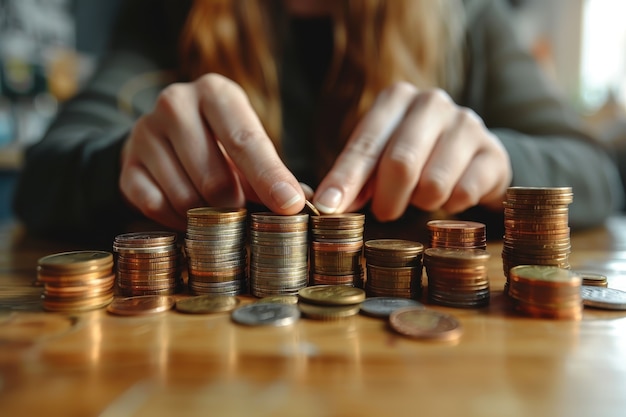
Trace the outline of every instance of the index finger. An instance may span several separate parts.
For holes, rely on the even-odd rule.
[[[272,142],[268,136],[242,88],[232,81],[218,74],[209,74],[199,80],[201,94],[200,101],[200,108],[210,127],[222,145],[227,154],[252,187],[264,205],[274,212],[282,214],[296,214],[304,208],[305,196],[297,180],[282,162]]]
[[[314,204],[325,213],[342,212],[352,205],[374,171],[389,139],[402,120],[408,106],[417,92],[417,88],[407,83],[398,83],[382,92],[377,98],[373,106],[358,125],[330,171],[318,186]]]

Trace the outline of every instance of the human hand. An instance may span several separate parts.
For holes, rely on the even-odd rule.
[[[296,214],[304,207],[304,194],[297,180],[283,164],[242,88],[232,81],[218,74],[207,74],[194,82],[173,84],[162,91],[153,110],[137,121],[124,145],[121,156],[120,190],[129,203],[149,218],[174,229],[182,230],[186,229],[186,213],[188,209],[201,206],[240,207],[248,200],[261,202],[271,211],[282,214]]]
[[[494,208],[499,208],[513,176],[509,157],[499,139],[488,131],[479,117],[471,110],[457,106],[443,90],[420,91],[413,85],[401,81],[382,91],[371,108],[357,126],[334,165],[318,187],[313,202],[319,210],[325,213],[352,211],[359,209],[370,199],[372,212],[381,222],[398,219],[410,204],[428,212],[441,209],[451,213],[457,213],[478,204]]]

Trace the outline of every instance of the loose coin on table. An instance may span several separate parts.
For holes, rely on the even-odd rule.
[[[626,310],[626,292],[617,289],[611,288],[584,285],[581,288],[581,294],[584,305],[590,307],[614,310]]]
[[[224,312],[230,311],[237,307],[239,303],[239,299],[235,296],[201,295],[178,300],[175,306],[176,310],[184,313],[193,314],[206,314]]]
[[[303,288],[299,290],[298,295],[301,300],[310,303],[319,304],[342,305],[358,304],[365,299],[365,291],[359,288],[352,287],[341,285],[317,285]]]
[[[424,308],[423,304],[415,300],[406,298],[394,297],[370,297],[363,301],[360,306],[360,311],[365,314],[370,316],[384,318],[389,317],[392,312],[401,308],[412,307]]]
[[[232,320],[238,323],[251,326],[286,326],[294,323],[300,318],[300,311],[295,305],[275,303],[253,303],[235,309],[231,314]]]
[[[390,325],[396,332],[413,338],[443,341],[447,341],[454,340],[460,337],[462,330],[461,325],[456,318],[450,315],[433,310],[416,307],[406,307],[395,311],[389,316]]]
[[[172,309],[175,304],[174,298],[169,296],[145,295],[147,296],[139,296],[115,299],[107,308],[107,311],[113,314],[130,316],[131,315],[146,315],[158,313]]]
[[[294,305],[298,303],[298,299],[297,296],[287,295],[277,295],[273,296],[269,296],[261,298],[254,303],[270,303],[285,304],[289,304]]]
[[[298,306],[303,315],[312,319],[327,321],[337,320],[357,315],[360,309],[360,304],[344,305],[325,305],[305,303],[299,303]]]

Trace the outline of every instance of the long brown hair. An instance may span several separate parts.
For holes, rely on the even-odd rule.
[[[326,97],[333,97],[326,103],[334,108],[324,112],[331,120],[324,120],[326,160],[333,157],[343,145],[356,124],[381,90],[397,81],[409,81],[420,88],[441,87],[453,93],[460,88],[462,64],[462,45],[464,29],[463,8],[460,0],[340,0],[329,2],[333,7],[334,35],[333,57],[324,88]],[[280,97],[276,61],[275,11],[281,6],[281,0],[194,0],[180,40],[182,75],[190,80],[209,72],[219,73],[237,82],[244,88],[269,135],[279,149],[281,128]],[[331,138],[327,136],[327,132],[334,132]]]

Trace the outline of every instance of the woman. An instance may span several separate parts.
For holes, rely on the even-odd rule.
[[[316,186],[312,201],[325,213],[356,211],[368,204],[373,215],[380,221],[398,220],[409,207],[458,213],[477,205],[498,214],[507,186],[573,186],[576,201],[570,208],[572,226],[598,224],[621,203],[619,178],[606,155],[582,132],[577,119],[549,88],[535,64],[516,42],[506,4],[500,1],[408,0],[404,1],[262,0],[257,1],[203,0],[181,2],[135,0],[127,2],[110,52],[83,93],[66,105],[44,139],[30,150],[16,197],[16,211],[31,231],[45,233],[114,231],[138,213],[171,228],[184,230],[186,209],[198,206],[239,206],[257,201],[276,213],[293,214],[303,209],[305,193],[300,181]]]

